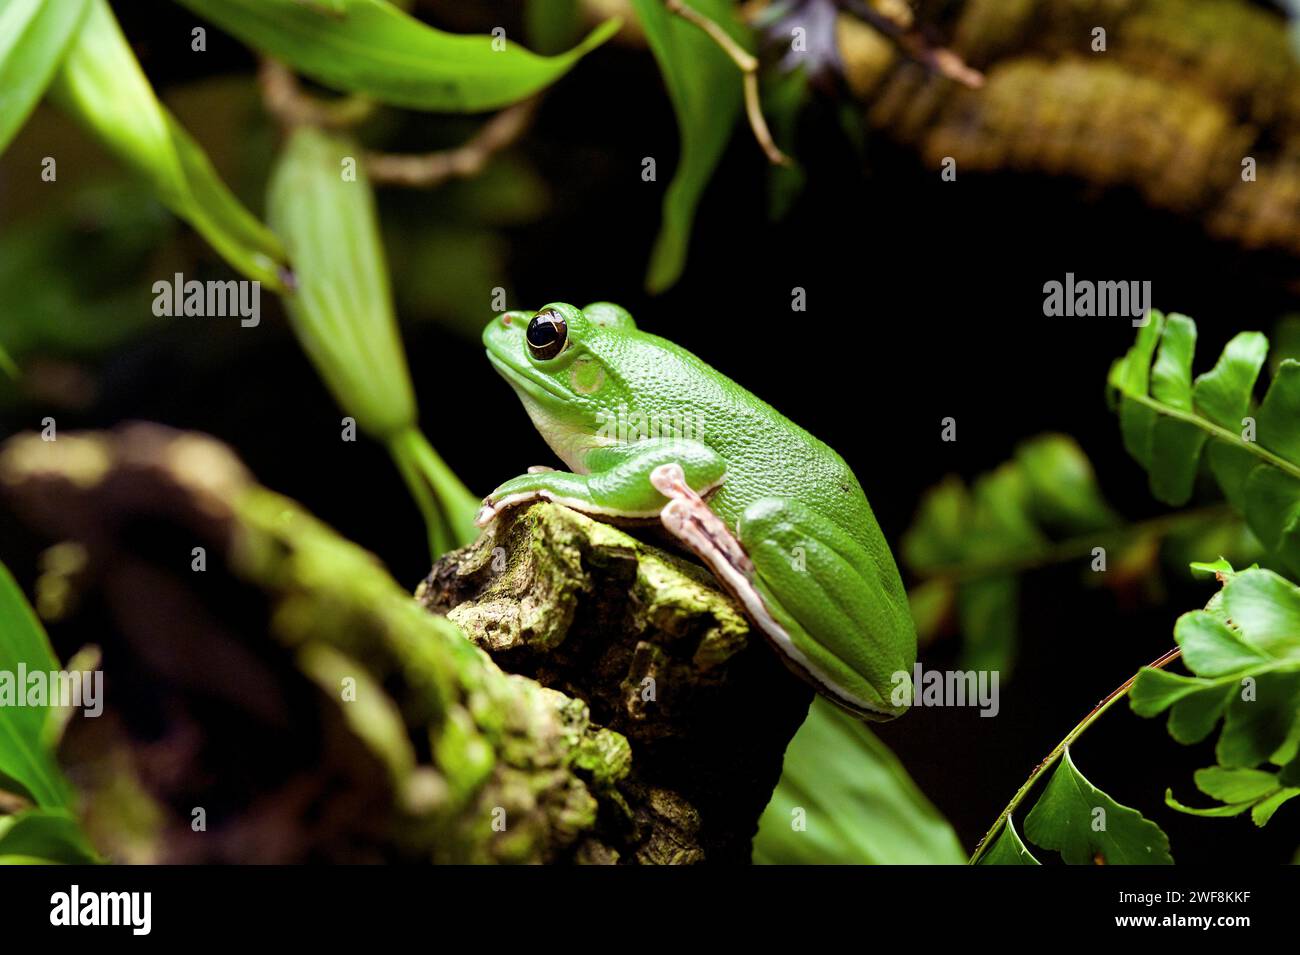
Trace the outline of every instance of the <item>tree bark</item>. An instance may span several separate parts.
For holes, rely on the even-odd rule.
[[[398,586],[373,556],[336,535],[293,502],[257,485],[228,448],[207,437],[139,423],[108,432],[15,437],[0,447],[0,491],[31,526],[60,543],[47,552],[37,590],[58,642],[101,644],[106,699],[103,717],[70,722],[60,756],[83,797],[82,814],[93,839],[112,859],[141,862],[663,862],[746,861],[757,820],[779,776],[784,748],[804,716],[810,695],[753,636],[734,605],[699,568],[563,508],[546,505],[508,513],[478,543],[439,562],[419,592],[428,612]]]

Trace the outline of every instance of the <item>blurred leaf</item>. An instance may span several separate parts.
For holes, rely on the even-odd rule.
[[[1196,782],[1202,792],[1239,809],[1192,810],[1168,797],[1171,807],[1201,815],[1235,815],[1250,807],[1258,825],[1263,825],[1277,808],[1294,794],[1285,792],[1300,783],[1291,773],[1300,745],[1300,588],[1269,570],[1251,569],[1227,576],[1220,598],[1209,609],[1189,612],[1178,619],[1174,634],[1192,677],[1144,667],[1134,684],[1129,701],[1134,712],[1147,718],[1169,710],[1169,733],[1185,745],[1206,739],[1222,719],[1223,727],[1215,750],[1218,766],[1197,771]]]
[[[434,556],[477,537],[473,519],[479,504],[418,431],[414,394],[393,308],[389,280],[371,189],[354,142],[301,126],[289,137],[269,185],[269,217],[295,262],[295,290],[283,297],[293,330],[342,409],[356,418],[359,427],[388,447],[424,515]]]
[[[949,581],[941,579],[926,580],[908,589],[907,593],[910,611],[917,633],[918,643],[923,646],[931,642],[938,636],[951,612],[955,596],[955,588]]]
[[[279,271],[285,264],[282,248],[274,235],[240,204],[218,177],[203,151],[158,101],[105,0],[92,0],[83,26],[74,39],[50,92],[56,101],[100,139],[118,157],[150,180],[162,201],[197,230],[238,271],[274,290],[281,289]]]
[[[663,202],[663,219],[650,262],[646,285],[653,292],[662,292],[677,281],[684,267],[697,204],[726,146],[742,105],[742,78],[732,60],[699,28],[668,12],[661,0],[631,0],[663,77],[676,114],[680,140],[680,160]],[[691,5],[699,12],[715,21],[743,46],[747,32],[739,23],[731,0],[692,0]]]
[[[546,183],[530,164],[514,156],[502,155],[490,161],[480,174],[472,178],[451,180],[429,195],[430,204],[436,206],[440,224],[450,217],[469,223],[500,226],[521,224],[537,220],[546,212],[549,202]],[[404,202],[408,204],[412,201],[404,197]]]
[[[18,784],[40,808],[66,808],[71,800],[71,791],[45,741],[45,728],[50,712],[49,706],[1,705],[0,710],[0,775]],[[20,664],[27,672],[52,673],[60,668],[41,624],[9,571],[0,563],[0,673],[17,683]],[[12,685],[13,692],[26,694],[27,686]]]
[[[28,117],[53,77],[66,48],[84,17],[87,0],[6,0],[0,7],[0,154],[4,151]]]
[[[805,70],[799,69],[775,72],[764,75],[764,111],[774,139],[788,156],[793,156],[793,150],[790,146],[794,138],[799,115],[808,100],[810,90]],[[770,165],[768,169],[768,214],[771,221],[780,221],[788,214],[804,187],[806,175],[801,167],[793,163],[789,165]]]
[[[860,721],[819,697],[787,750],[782,778],[761,820],[754,846],[754,862],[767,864],[963,864],[966,858],[952,828],[920,791],[890,750]],[[793,825],[800,816],[807,828],[800,832]]]
[[[1300,360],[1300,314],[1289,314],[1280,319],[1274,327],[1268,361],[1270,373],[1275,375],[1281,362],[1287,359]]]
[[[384,442],[416,421],[415,399],[394,313],[371,187],[360,160],[361,149],[353,142],[301,126],[287,140],[269,185],[268,217],[293,259],[295,289],[283,296],[293,329],[341,407],[355,417],[363,430]]]
[[[1167,837],[1159,827],[1135,810],[1119,804],[1088,781],[1076,768],[1068,746],[1037,803],[1024,820],[1026,837],[1041,847],[1058,851],[1068,865],[1100,864],[1123,865],[1173,864]]]
[[[1016,832],[1013,818],[1007,817],[997,838],[990,850],[980,858],[978,864],[983,865],[1041,865]]]
[[[160,249],[172,238],[176,223],[154,199],[147,185],[133,179],[64,191],[50,201],[40,216],[0,233],[0,340],[17,362],[29,355],[90,356],[159,321],[145,304],[149,301],[150,270]]]
[[[9,354],[5,351],[3,347],[0,347],[0,370],[11,377],[16,379],[19,375],[19,371],[18,367]]]
[[[1269,389],[1252,417],[1252,392],[1269,347],[1260,333],[1242,333],[1230,340],[1214,368],[1190,383],[1196,324],[1182,315],[1166,317],[1152,310],[1150,323],[1140,331],[1136,345],[1112,366],[1108,384],[1118,397],[1121,425],[1127,450],[1148,470],[1153,494],[1170,504],[1181,504],[1189,498],[1202,453],[1229,503],[1242,514],[1255,537],[1295,575],[1300,573],[1300,362],[1288,358],[1278,365]]]
[[[962,668],[1010,672],[1014,661],[1019,595],[1018,575],[1040,559],[1046,558],[1061,541],[1120,527],[1121,520],[1103,499],[1088,458],[1070,437],[1048,433],[1019,444],[1013,460],[978,478],[970,491],[957,477],[950,477],[925,493],[914,521],[903,537],[901,554],[906,567],[926,582],[943,579],[953,591],[964,643]],[[938,629],[934,619],[926,622],[930,630]],[[934,599],[928,610],[941,605]]]
[[[67,811],[56,809],[31,809],[13,816],[0,818],[0,862],[10,861],[43,862],[66,864],[80,864],[97,863],[102,861],[85,836],[77,822]]]
[[[400,242],[387,244],[393,251],[394,290],[404,315],[436,315],[445,325],[466,338],[478,343],[486,319],[484,290],[499,286],[508,288],[505,278],[508,244],[499,234],[487,229],[459,229],[427,225],[417,232],[402,232]]]
[[[618,30],[619,20],[605,21],[570,51],[554,57],[538,56],[505,37],[504,49],[494,49],[495,37],[448,34],[430,27],[383,0],[337,0],[332,7],[295,0],[177,0],[182,4],[258,50],[282,60],[319,83],[339,90],[363,94],[394,106],[439,112],[475,112],[497,109],[532,95],[559,79],[585,54],[602,43]]]
[[[578,0],[527,0],[524,11],[525,31],[529,44],[541,54],[557,54],[575,42],[581,31],[581,10]]]

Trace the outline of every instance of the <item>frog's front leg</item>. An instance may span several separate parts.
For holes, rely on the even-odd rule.
[[[532,471],[503,483],[485,499],[476,520],[478,526],[485,526],[503,509],[536,500],[549,500],[589,514],[633,518],[652,518],[658,516],[667,499],[650,482],[650,474],[661,465],[672,463],[680,466],[685,481],[698,493],[706,495],[722,483],[725,477],[726,465],[722,458],[704,444],[675,438],[643,441],[598,447],[588,453],[584,462],[590,472],[585,474],[561,471]]]
[[[671,501],[660,515],[666,528],[690,547],[743,604],[750,616],[791,667],[831,699],[859,714],[876,719],[896,717],[907,708],[917,645],[906,596],[885,542],[870,552],[829,519],[795,500],[771,497],[754,502],[743,512],[736,537],[668,465],[655,472],[651,479]]]

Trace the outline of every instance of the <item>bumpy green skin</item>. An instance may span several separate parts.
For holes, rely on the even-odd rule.
[[[624,517],[655,517],[668,501],[649,481],[650,472],[664,463],[680,463],[690,484],[735,534],[755,566],[747,575],[782,632],[762,626],[793,666],[830,698],[864,715],[887,719],[905,710],[895,690],[915,662],[916,642],[906,597],[894,561],[856,476],[835,451],[681,347],[638,329],[627,311],[605,302],[583,309],[557,302],[544,308],[561,313],[568,327],[565,350],[546,360],[535,358],[524,336],[532,313],[508,312],[491,321],[482,337],[492,364],[515,389],[543,437],[572,470],[524,474],[503,484],[485,500],[484,521],[501,508],[542,496],[590,513]]]

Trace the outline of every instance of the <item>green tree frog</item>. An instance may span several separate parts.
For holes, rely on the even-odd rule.
[[[865,718],[889,719],[902,713],[910,699],[917,640],[898,570],[858,480],[839,454],[756,397],[676,344],[638,329],[629,312],[604,301],[581,308],[555,302],[534,313],[511,311],[492,319],[482,336],[490,362],[515,390],[539,432],[569,471],[536,468],[499,486],[485,500],[476,522],[486,527],[503,509],[544,498],[607,519],[654,518],[711,569],[789,666],[830,699]]]

